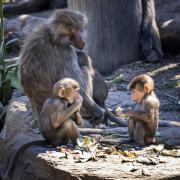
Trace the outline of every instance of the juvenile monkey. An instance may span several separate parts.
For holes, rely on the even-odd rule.
[[[82,105],[82,98],[79,93],[79,89],[80,87],[78,83],[74,80],[69,78],[64,78],[54,84],[53,89],[53,95],[45,101],[44,105],[40,113],[39,119],[41,131],[45,139],[46,140],[37,140],[25,143],[15,152],[9,164],[5,175],[2,174],[3,180],[11,179],[14,170],[19,156],[23,151],[32,146],[44,146],[50,144],[56,146],[64,144],[67,144],[70,139],[72,141],[73,145],[77,145],[76,139],[79,135],[79,131],[77,125],[82,125],[83,121],[80,114],[80,109]]]
[[[125,114],[129,117],[128,126],[128,130],[131,141],[132,140],[141,145],[150,144],[155,142],[155,134],[158,127],[159,117],[159,101],[154,92],[154,83],[153,79],[149,76],[145,74],[136,76],[131,82],[130,81],[129,87],[131,91],[131,99],[139,104],[138,108],[134,110],[121,110],[123,111],[116,113],[119,115]]]
[[[79,91],[80,87],[78,82],[72,79],[68,78],[65,78],[55,83],[53,87],[53,96],[49,98],[46,100],[40,113],[40,117],[39,118],[41,131],[45,139],[50,142],[50,144],[57,146],[63,144],[67,144],[70,139],[75,146],[76,143],[76,138],[78,138],[79,134],[79,133],[77,125],[82,125],[82,119],[80,113],[80,109],[82,105],[82,98],[79,93]]]

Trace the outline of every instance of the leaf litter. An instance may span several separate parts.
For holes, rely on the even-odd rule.
[[[166,163],[167,161],[164,156],[180,157],[180,151],[175,149],[169,150],[165,149],[163,144],[157,145],[153,145],[145,147],[140,147],[136,145],[126,144],[108,145],[110,144],[102,144],[98,142],[93,138],[88,136],[84,136],[77,139],[77,145],[75,148],[71,148],[67,146],[63,146],[57,147],[57,151],[46,151],[47,156],[55,157],[59,159],[63,158],[70,159],[75,162],[78,163],[84,163],[88,161],[97,161],[101,158],[105,159],[106,158],[120,158],[122,163],[131,163],[135,162],[140,163],[146,165],[156,165],[160,163]],[[132,169],[132,172],[136,171],[136,169]]]

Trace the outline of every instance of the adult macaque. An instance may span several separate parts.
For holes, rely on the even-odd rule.
[[[79,136],[79,132],[77,126],[78,125],[82,125],[82,119],[80,113],[80,109],[82,105],[82,98],[79,93],[79,84],[74,80],[69,78],[65,78],[61,80],[57,82],[56,82],[53,88],[53,96],[49,98],[45,101],[44,105],[40,113],[39,122],[40,120],[40,128],[43,135],[45,139],[53,145],[56,146],[64,144],[67,144],[69,140],[71,140],[75,146],[76,140]]]
[[[128,128],[130,139],[141,145],[155,143],[155,134],[157,130],[158,126],[159,118],[159,101],[156,96],[153,90],[154,90],[154,84],[153,79],[149,76],[144,74],[142,75],[137,76],[130,82],[129,87],[131,91],[131,97],[133,101],[137,102],[139,105],[138,109],[132,110],[123,110],[117,113],[118,115],[122,115],[123,114],[128,116],[129,117]]]
[[[104,118],[104,110],[95,103],[92,98],[92,76],[88,68],[82,70],[79,64],[77,54],[74,48],[83,49],[85,42],[83,31],[86,22],[85,17],[81,14],[68,9],[64,10],[56,10],[54,14],[49,19],[46,23],[42,25],[34,32],[27,37],[23,50],[21,54],[21,60],[19,69],[22,87],[29,98],[31,103],[32,109],[38,112],[39,114],[45,101],[52,93],[52,88],[54,83],[60,79],[67,77],[75,79],[79,83],[81,88],[80,93],[83,98],[83,109],[85,109],[84,114],[88,112],[92,115],[98,118]]]
[[[29,98],[33,110],[37,111],[39,114],[46,99],[51,96],[53,84],[60,79],[66,78],[72,78],[80,84],[80,93],[83,98],[83,105],[81,109],[81,113],[82,117],[91,117],[91,119],[103,119],[106,115],[105,110],[102,106],[107,96],[107,87],[103,79],[99,73],[93,73],[93,69],[91,65],[91,59],[82,59],[89,57],[83,55],[83,51],[77,54],[75,48],[82,50],[85,44],[85,40],[83,32],[86,22],[86,18],[81,14],[72,10],[65,9],[63,10],[56,10],[52,16],[34,32],[29,35],[25,41],[25,44],[22,51],[21,56],[19,69],[21,84],[25,93]],[[107,117],[121,125],[125,125],[120,120],[115,118],[111,113],[107,113]],[[99,90],[98,86],[101,87],[101,93],[97,92]],[[96,101],[92,100],[94,96]]]

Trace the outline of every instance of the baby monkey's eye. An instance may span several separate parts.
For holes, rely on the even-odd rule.
[[[75,91],[76,92],[78,93],[79,92],[79,88],[76,88]]]

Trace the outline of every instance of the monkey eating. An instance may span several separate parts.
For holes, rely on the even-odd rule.
[[[158,126],[159,118],[159,101],[154,92],[154,83],[153,79],[149,76],[145,74],[137,76],[130,82],[129,87],[131,91],[131,99],[139,104],[138,108],[134,110],[123,110],[116,113],[120,116],[125,115],[129,117],[128,125],[128,129],[129,135],[131,140],[141,145],[155,143],[155,134],[157,130]]]
[[[40,129],[43,136],[46,140],[37,140],[26,143],[19,147],[12,157],[5,175],[2,179],[7,179],[11,177],[13,173],[15,167],[19,156],[23,151],[32,146],[40,146],[51,145],[55,146],[66,145],[70,140],[74,146],[78,144],[76,140],[78,138],[80,133],[85,135],[93,133],[102,134],[104,130],[100,129],[94,129],[84,128],[78,129],[78,126],[82,126],[83,122],[80,112],[83,100],[80,94],[79,95],[80,86],[78,82],[70,78],[65,78],[54,83],[52,95],[46,100],[43,106],[39,116]]]
[[[79,132],[77,126],[78,125],[82,125],[82,119],[80,113],[80,109],[82,105],[82,98],[79,93],[79,84],[74,80],[69,78],[65,78],[61,80],[57,82],[56,82],[53,88],[53,96],[49,98],[46,100],[40,113],[39,122],[40,120],[40,128],[43,135],[46,140],[50,142],[52,145],[56,146],[64,144],[67,144],[70,139],[72,141],[75,146],[76,144],[76,140],[79,136]]]
[[[56,146],[65,145],[71,140],[74,146],[77,144],[76,140],[79,136],[78,124],[80,127],[83,122],[80,112],[81,105],[83,100],[79,93],[79,87],[80,89],[79,83],[74,80],[69,78],[65,78],[58,81],[54,84],[53,88],[53,92],[52,96],[47,99],[44,104],[41,112],[40,113],[39,119],[41,132],[45,139],[46,140],[37,140],[26,143],[19,148],[15,153],[9,164],[8,169],[3,179],[7,179],[11,177],[17,161],[19,154],[29,147],[38,145],[39,146],[44,146],[50,144]]]

